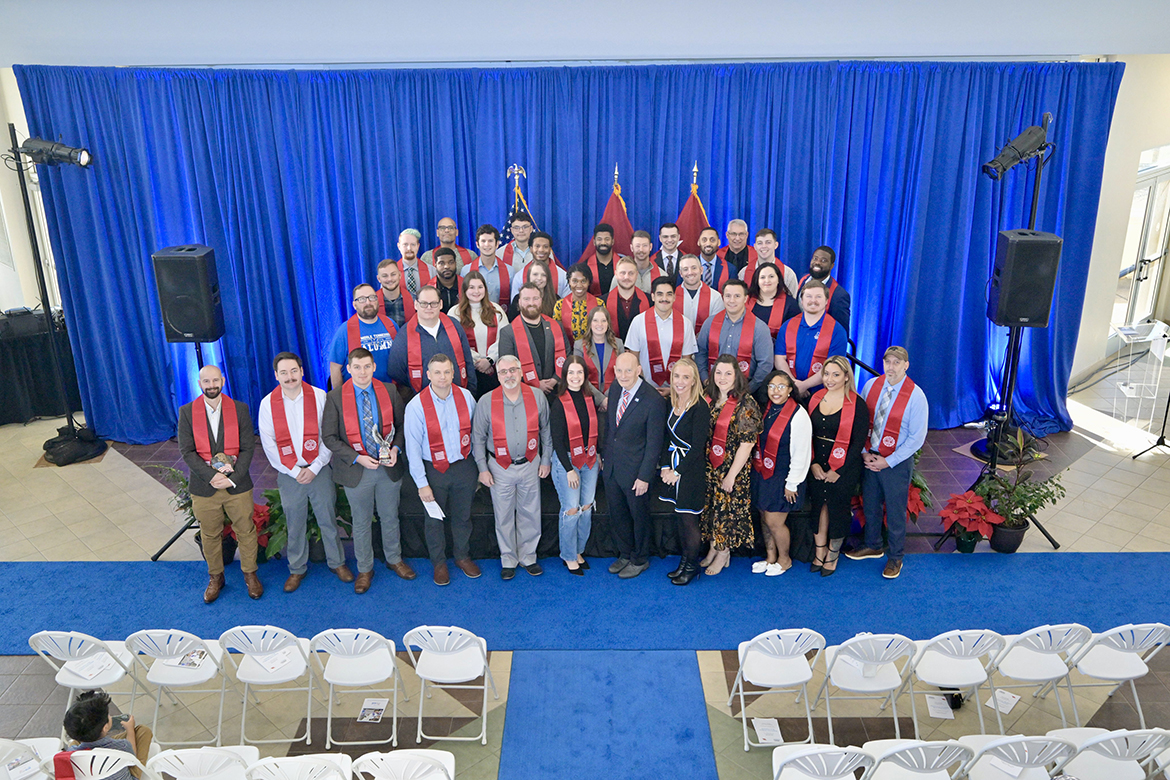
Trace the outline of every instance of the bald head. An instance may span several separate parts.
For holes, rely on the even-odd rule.
[[[210,401],[218,399],[222,391],[224,382],[222,373],[218,367],[211,365],[202,367],[199,372],[199,386],[205,398]]]
[[[614,360],[614,375],[615,379],[623,389],[630,390],[636,385],[641,373],[641,366],[637,356],[629,352],[624,352]]]

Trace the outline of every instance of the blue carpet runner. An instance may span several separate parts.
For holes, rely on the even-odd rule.
[[[519,780],[536,777],[625,778],[629,780],[683,778],[690,780],[717,780],[717,775],[703,692],[695,652],[684,651],[529,651],[513,653],[498,780]]]
[[[519,570],[515,581],[501,582],[499,561],[482,561],[483,576],[472,582],[453,567],[450,586],[434,586],[428,561],[413,561],[419,579],[406,583],[379,564],[370,592],[359,597],[318,564],[296,593],[286,594],[280,589],[288,570],[280,560],[262,565],[259,572],[268,589],[262,600],[249,600],[238,567],[228,571],[227,586],[217,603],[205,606],[200,598],[208,578],[203,562],[13,563],[0,564],[0,654],[30,654],[27,637],[42,629],[76,630],[106,639],[121,639],[141,628],[179,628],[213,639],[237,624],[273,624],[307,637],[328,627],[366,627],[397,641],[418,624],[459,625],[485,637],[491,650],[708,650],[735,648],[739,642],[773,627],[811,627],[835,644],[861,631],[897,631],[919,640],[956,628],[989,628],[1008,634],[1046,623],[1081,622],[1097,632],[1123,623],[1170,620],[1170,553],[909,555],[900,579],[886,582],[880,575],[884,560],[842,561],[836,575],[822,579],[800,564],[775,579],[749,573],[748,560],[738,559],[718,577],[701,576],[688,587],[673,586],[664,576],[676,559],[657,560],[638,578],[623,581],[605,572],[606,560],[597,560],[585,577],[572,577],[555,558],[546,561],[546,574],[535,578]]]

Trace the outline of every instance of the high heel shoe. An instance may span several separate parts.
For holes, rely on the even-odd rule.
[[[672,578],[671,582],[676,585],[683,586],[688,584],[698,576],[700,568],[696,559],[690,558],[684,558],[680,563],[680,574]]]
[[[710,546],[708,553],[696,564],[700,567],[704,568],[712,564],[718,552],[714,546]]]
[[[814,560],[810,565],[810,573],[816,573],[822,571],[823,567],[823,561],[819,565],[816,561],[816,556],[814,556]],[[828,549],[828,545],[816,544],[814,541],[815,546],[817,550]],[[819,555],[819,552],[816,554]]]
[[[729,563],[730,557],[730,549],[719,550],[710,565],[706,568],[705,573],[709,576],[714,576],[721,572]]]
[[[668,572],[667,577],[672,580],[677,577],[683,572],[686,561],[686,557],[682,556],[679,561],[678,566],[675,570]]]
[[[836,572],[840,554],[840,549],[844,539],[838,539],[834,547],[833,543],[833,539],[828,546],[829,552],[833,556],[831,562],[826,554],[825,564],[832,563],[833,569],[823,567],[820,573],[822,577],[827,577],[832,575]]]

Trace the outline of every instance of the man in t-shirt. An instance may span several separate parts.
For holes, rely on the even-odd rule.
[[[132,715],[120,723],[116,729],[109,711],[111,704],[110,696],[102,690],[93,690],[81,693],[66,713],[63,726],[67,736],[79,744],[66,747],[68,752],[98,748],[123,751],[135,756],[143,764],[149,756],[150,744],[153,735],[149,727],[137,725]],[[103,780],[134,780],[129,767],[107,776]],[[114,735],[124,731],[124,736],[114,739]]]
[[[355,314],[341,324],[335,333],[329,347],[330,377],[332,387],[339,387],[348,377],[348,372],[345,368],[349,354],[354,348],[361,347],[367,350],[373,355],[375,363],[375,378],[383,382],[391,381],[388,369],[388,360],[398,329],[391,319],[379,313],[377,293],[371,284],[363,283],[355,287],[353,293],[353,306]]]
[[[643,376],[665,399],[670,397],[670,373],[678,359],[682,357],[693,357],[697,350],[693,323],[674,308],[675,289],[671,281],[664,275],[654,279],[652,294],[653,308],[635,316],[625,340],[625,348],[639,357]]]

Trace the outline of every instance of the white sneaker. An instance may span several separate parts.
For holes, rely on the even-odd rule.
[[[752,573],[765,573],[769,565],[766,561],[761,560],[753,563],[751,569]]]
[[[766,565],[765,575],[770,577],[782,575],[786,570],[778,563]]]

